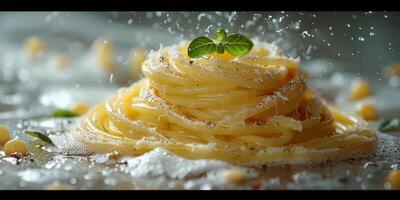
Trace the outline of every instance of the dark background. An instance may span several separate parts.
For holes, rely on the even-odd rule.
[[[289,29],[292,40],[302,46],[314,45],[318,48],[312,52],[312,57],[321,57],[336,58],[345,61],[350,61],[358,64],[362,66],[375,67],[382,67],[388,63],[400,61],[400,12],[331,12],[325,11],[322,12],[237,12],[235,26],[227,26],[232,32],[241,31],[256,36],[268,38],[268,34],[275,34],[277,38],[280,34],[276,32],[278,27],[285,27],[300,20],[300,28],[297,30]],[[145,13],[137,12],[133,13],[125,12],[120,13],[114,12],[109,12],[105,13],[95,13],[104,20],[113,19],[115,23],[125,23],[130,19],[136,19],[133,23],[152,26],[157,19],[157,17],[147,18]],[[221,22],[223,27],[229,24],[226,19],[214,19],[212,20],[202,19],[199,24],[200,28],[198,30],[191,28],[189,32],[182,33],[190,39],[191,33],[195,35],[204,33],[204,29],[209,25]],[[190,19],[194,21],[198,18],[199,12],[190,12],[189,17],[185,18],[182,12],[169,12],[169,16],[175,20],[179,20],[180,26],[186,28],[198,23],[190,23],[185,19]],[[240,26],[253,17],[255,13],[262,16],[261,19],[271,16],[279,21],[279,17],[284,16],[283,20],[274,25],[266,20],[260,20],[254,25],[244,30]],[[315,37],[302,37],[301,32],[307,31]],[[263,26],[264,33],[259,35],[258,26]],[[158,30],[164,30],[167,28],[162,26]],[[164,12],[162,16],[167,16]]]

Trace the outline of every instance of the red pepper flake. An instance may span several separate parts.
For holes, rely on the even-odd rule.
[[[16,158],[18,160],[22,158],[23,156],[24,155],[18,152],[14,152],[10,154],[10,157]]]
[[[252,190],[260,190],[262,185],[262,182],[261,181],[257,181],[253,183],[252,186]]]

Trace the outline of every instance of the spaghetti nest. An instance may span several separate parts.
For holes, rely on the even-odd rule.
[[[273,45],[262,43],[257,44],[248,55],[232,59],[226,54],[215,54],[192,60],[186,55],[187,43],[182,43],[178,45],[165,48],[150,53],[142,68],[145,78],[127,88],[122,89],[108,100],[92,108],[81,120],[73,132],[73,136],[89,150],[95,152],[104,152],[117,151],[126,155],[139,155],[159,147],[164,148],[180,156],[192,159],[216,159],[242,165],[277,164],[286,164],[315,162],[353,157],[357,154],[367,154],[375,149],[376,141],[375,133],[366,128],[365,124],[353,116],[341,112],[324,104],[306,85],[306,74],[300,69],[298,60],[283,56],[280,50]]]

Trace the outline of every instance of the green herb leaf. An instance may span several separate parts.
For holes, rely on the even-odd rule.
[[[223,41],[227,36],[227,34],[225,30],[220,28],[220,30],[219,28],[216,32],[216,40],[221,41]]]
[[[221,43],[216,44],[210,39],[205,36],[201,36],[195,39],[189,44],[188,51],[188,56],[192,58],[198,58],[205,55],[216,52],[222,55],[226,51],[234,56],[241,56],[246,54],[250,52],[254,45],[252,41],[248,38],[240,34],[233,34],[228,36],[227,32],[223,29],[219,28],[216,32],[216,41],[218,41]]]
[[[232,55],[237,56],[241,56],[246,54],[250,52],[254,45],[252,41],[246,37],[240,34],[232,34],[222,41],[222,44],[227,52],[228,52]]]
[[[224,46],[220,43],[221,44],[218,44],[216,51],[217,53],[222,54],[226,51],[225,50]]]
[[[400,120],[397,118],[392,118],[394,119],[379,120],[377,123],[377,129],[382,132],[387,132],[395,130],[399,128],[400,128]]]
[[[188,56],[192,58],[198,58],[204,55],[206,55],[215,52],[217,48],[217,45],[210,39],[204,36],[200,36],[192,41],[189,45],[188,50]]]
[[[49,116],[54,118],[63,117],[74,117],[79,116],[78,114],[69,110],[64,109],[60,109],[55,111]]]
[[[42,133],[35,131],[24,131],[24,134],[37,138],[53,146],[54,146],[54,143],[53,142],[49,137]]]

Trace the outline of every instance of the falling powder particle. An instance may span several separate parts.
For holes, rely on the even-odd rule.
[[[110,76],[109,80],[110,84],[112,84],[114,75],[113,72]]]

